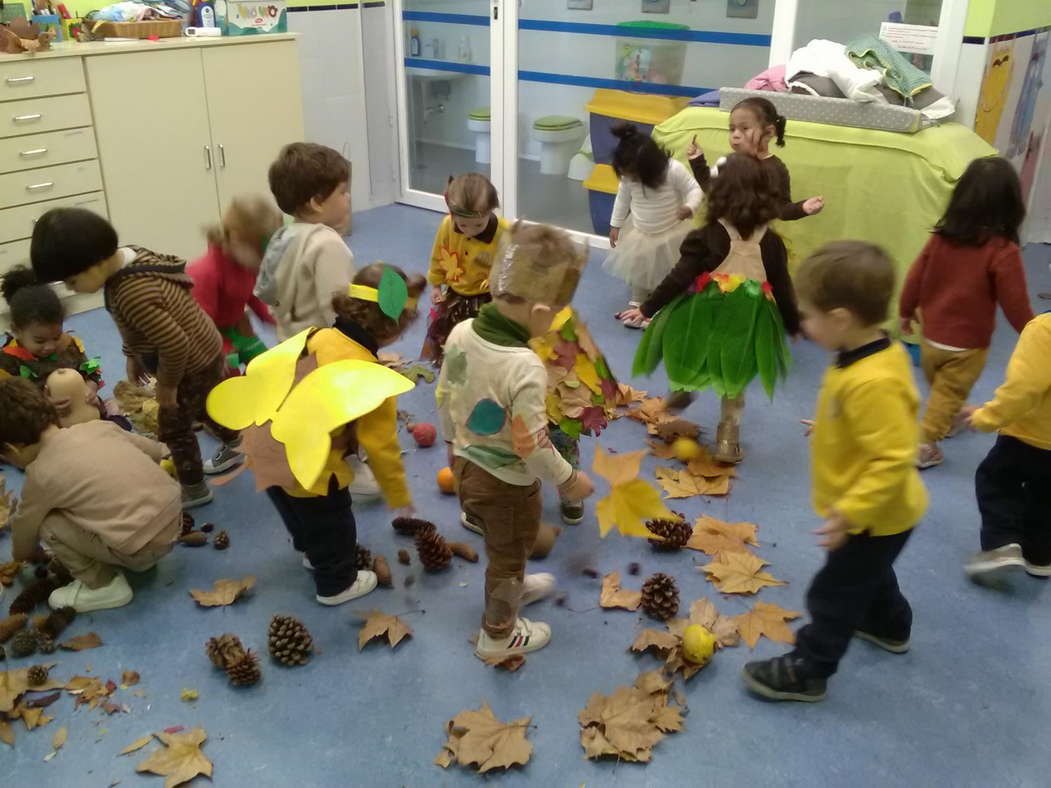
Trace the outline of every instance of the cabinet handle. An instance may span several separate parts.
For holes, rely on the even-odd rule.
[[[35,120],[39,119],[43,116],[39,113],[34,114],[30,114],[19,116],[14,116],[12,121],[17,122]]]
[[[48,150],[48,148],[40,148],[38,149],[33,149],[20,152],[20,156],[26,157],[40,155],[45,154]]]
[[[206,170],[212,170],[212,155],[210,147],[206,145],[204,148],[206,163]]]
[[[220,168],[226,168],[225,150],[224,146],[220,143],[218,147],[219,148],[220,160]]]
[[[50,188],[54,186],[54,182],[45,182],[37,184],[29,185],[25,187],[27,191],[32,191],[40,189],[45,189]]]
[[[5,83],[12,84],[31,82],[35,80],[35,76],[23,76],[25,77],[11,78],[7,78]]]

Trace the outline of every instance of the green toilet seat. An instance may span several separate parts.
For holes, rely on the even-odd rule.
[[[562,131],[580,127],[584,124],[577,118],[569,116],[563,116],[553,115],[539,118],[534,122],[533,127],[535,130],[546,131]]]
[[[468,116],[470,120],[483,121],[491,121],[491,111],[489,106],[477,108],[470,111]]]

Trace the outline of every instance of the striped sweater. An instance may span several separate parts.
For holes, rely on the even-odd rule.
[[[158,254],[139,247],[122,248],[126,259],[124,266],[105,283],[105,303],[123,337],[123,351],[126,356],[135,358],[164,385],[177,386],[185,375],[197,373],[216,363],[222,349],[222,339],[214,325],[192,296],[193,279],[185,273],[185,262],[177,257]]]

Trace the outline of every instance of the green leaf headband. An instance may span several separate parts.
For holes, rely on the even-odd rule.
[[[409,297],[405,280],[389,267],[385,269],[378,288],[354,284],[349,285],[349,294],[352,298],[377,303],[383,313],[397,322],[406,308],[415,309],[417,305],[417,297]]]

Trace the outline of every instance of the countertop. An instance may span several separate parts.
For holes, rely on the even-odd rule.
[[[199,38],[191,37],[164,38],[153,42],[147,39],[85,42],[54,42],[49,50],[32,54],[25,53],[17,54],[0,53],[0,63],[49,58],[98,56],[157,50],[260,44],[294,40],[299,36],[295,32],[252,36],[212,37]]]

